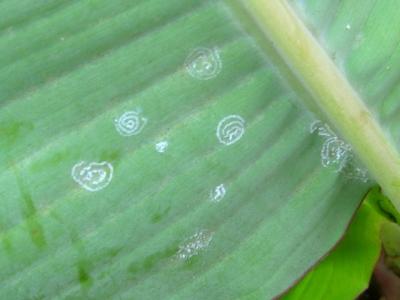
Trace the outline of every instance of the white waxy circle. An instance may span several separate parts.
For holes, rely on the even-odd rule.
[[[240,140],[245,132],[245,120],[241,116],[237,115],[229,115],[231,116],[224,117],[219,123],[217,127],[216,133],[217,139],[218,137],[219,142],[225,145],[230,145],[235,143]]]
[[[132,111],[128,111],[124,113],[118,118],[114,120],[115,126],[117,131],[123,136],[131,136],[139,134],[147,123],[147,118],[146,118],[142,116],[140,111],[138,110],[134,110]]]
[[[211,79],[215,77],[220,73],[222,68],[222,64],[218,49],[216,48],[211,48],[200,47],[193,50],[188,56],[185,61],[185,66],[188,74],[194,78],[201,80],[207,80]]]
[[[72,169],[71,173],[73,180],[86,190],[93,192],[98,191],[104,188],[111,182],[113,175],[113,167],[110,163],[106,162],[99,162],[101,163],[93,162],[89,163],[84,161],[76,164]]]

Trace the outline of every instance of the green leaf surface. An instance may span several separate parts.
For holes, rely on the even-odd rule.
[[[321,149],[325,141],[316,133],[310,135],[310,126],[315,119],[302,104],[303,98],[279,73],[280,67],[275,60],[265,54],[224,2],[200,0],[94,0],[64,1],[2,0],[0,6],[0,299],[269,299],[283,292],[318,261],[341,237],[363,196],[371,185],[321,164]],[[387,60],[393,48],[376,40],[372,24],[385,24],[392,29],[400,25],[386,22],[386,14],[393,13],[397,1],[389,1],[383,13],[381,5],[353,16],[361,20],[373,15],[370,22],[361,22],[368,49],[347,64],[351,78],[363,91],[369,104],[375,95],[382,95],[389,85],[394,88],[399,70],[393,62],[390,76],[375,77],[376,51]],[[202,80],[190,75],[184,63],[196,49],[204,47],[218,54],[220,66],[211,60],[211,67],[221,68],[212,79]],[[109,163],[97,179],[104,186],[94,183],[100,189],[91,193],[82,182],[77,182],[73,167],[82,162]],[[245,133],[232,144],[221,143],[218,126],[226,117],[235,115],[244,120],[232,134]],[[139,130],[130,136],[121,135],[114,121],[132,110],[138,116]],[[319,20],[319,13],[331,14],[333,10],[323,1],[304,1],[304,11]],[[395,111],[396,100],[379,97],[380,106]],[[161,141],[168,141],[168,147],[162,154],[154,148]],[[334,25],[328,24],[323,34],[335,46],[330,29]],[[223,184],[225,191],[224,198],[216,198],[215,190]],[[358,6],[357,1],[341,1],[348,3],[350,12]],[[199,68],[209,70],[207,58]],[[372,81],[374,89],[366,89]]]
[[[380,1],[371,0],[361,1],[345,0],[347,1],[331,0],[322,1],[314,0],[308,0],[300,1],[290,0],[304,18],[313,32],[343,71],[379,120],[398,150],[400,146],[400,122],[398,116],[400,108],[400,88],[399,84],[400,76],[400,28],[399,16],[400,2],[396,0]]]
[[[369,193],[356,215],[344,237],[331,253],[310,271],[297,285],[281,298],[283,300],[298,300],[309,299],[318,300],[355,299],[368,287],[373,270],[379,258],[381,250],[381,244],[380,233],[382,226],[389,222],[378,212],[372,204],[376,200],[371,198],[375,197],[374,193]]]

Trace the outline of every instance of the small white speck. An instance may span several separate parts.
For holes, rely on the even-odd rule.
[[[346,25],[346,30],[350,30],[351,29],[351,25],[349,24]]]
[[[60,40],[63,41],[66,39],[64,37],[60,37]]]
[[[224,184],[221,184],[217,186],[212,190],[211,189],[210,196],[210,201],[213,202],[220,202],[224,197],[226,193],[226,190]]]
[[[156,143],[155,147],[156,151],[160,153],[164,153],[167,149],[169,144],[168,145],[168,141],[161,141],[157,143]]]
[[[187,239],[186,239],[182,245],[180,245],[177,254],[178,259],[187,260],[194,256],[198,255],[199,253],[207,248],[211,242],[213,238],[213,233],[207,230],[202,230],[198,231],[193,235]]]

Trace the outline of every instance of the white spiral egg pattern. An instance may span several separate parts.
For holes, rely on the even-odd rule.
[[[359,180],[366,183],[369,179],[367,170],[363,167],[358,165],[351,146],[343,140],[339,138],[331,128],[326,124],[319,120],[316,120],[310,125],[310,133],[316,133],[324,139],[321,151],[321,162],[323,167],[329,167],[339,173],[339,172],[344,174],[346,178]]]
[[[213,78],[217,76],[221,72],[222,68],[222,62],[217,48],[211,48],[200,47],[193,50],[188,56],[185,61],[185,66],[187,71],[190,76],[196,79],[203,80],[208,80]]]
[[[117,131],[123,136],[131,136],[139,134],[143,129],[147,122],[147,118],[143,117],[139,111],[133,110],[135,111],[128,111],[124,113],[118,118],[114,120],[115,126]]]
[[[241,139],[245,132],[245,120],[241,116],[237,115],[231,115],[222,119],[217,126],[216,135],[220,143],[227,145],[231,145],[235,143]]]
[[[352,151],[351,147],[342,140],[336,138],[332,138],[326,140],[323,145],[321,151],[321,162],[324,167],[336,166],[337,170],[341,170],[347,162],[347,157]]]
[[[93,162],[89,163],[84,161],[82,161],[73,166],[71,173],[72,178],[76,182],[82,187],[88,191],[93,192],[99,191],[107,186],[111,182],[113,175],[113,167],[110,163],[106,162],[99,162],[101,163]]]

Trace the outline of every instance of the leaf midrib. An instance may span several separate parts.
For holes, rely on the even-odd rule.
[[[396,208],[400,211],[400,155],[386,136],[383,130],[354,89],[322,47],[309,31],[291,7],[286,0],[279,1],[259,0],[241,0],[242,9],[250,15],[256,25],[263,34],[266,41],[272,43],[277,52],[291,69],[298,80],[309,92],[312,97],[313,103],[319,107],[325,118],[329,120],[343,137],[351,144],[355,152],[381,186],[383,190],[391,199]]]

